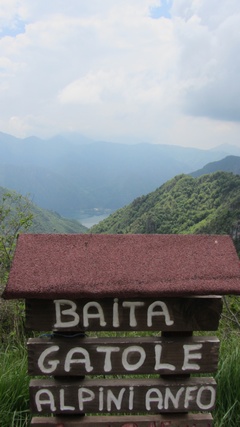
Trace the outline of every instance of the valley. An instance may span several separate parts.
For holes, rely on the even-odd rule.
[[[240,157],[236,155],[240,150],[236,147],[229,145],[221,146],[211,150],[204,150],[175,146],[143,144],[128,145],[117,143],[90,141],[80,138],[63,137],[59,136],[47,141],[35,137],[20,139],[0,132],[0,146],[2,155],[0,161],[0,175],[1,195],[5,191],[15,191],[27,197],[31,200],[34,217],[30,232],[47,233],[83,233],[87,232],[122,233],[197,233],[228,232],[233,222],[239,220],[238,203],[240,164]],[[229,192],[222,193],[221,185],[229,187]],[[217,171],[224,171],[225,175],[216,175]],[[235,192],[231,200],[232,186]]]
[[[172,145],[140,143],[131,145],[101,141],[87,141],[80,136],[57,136],[48,140],[44,140],[34,137],[21,139],[0,132],[0,186],[7,188],[28,196],[39,207],[55,212],[66,218],[79,219],[78,212],[85,213],[96,209],[104,214],[106,210],[114,211],[130,203],[136,198],[151,192],[173,177],[182,173],[188,174],[200,169],[210,162],[216,162],[236,151],[237,147],[225,146],[210,150],[183,147]]]

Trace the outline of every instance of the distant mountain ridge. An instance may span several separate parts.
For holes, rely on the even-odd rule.
[[[189,175],[179,175],[168,181],[156,190],[147,195],[135,199],[132,203],[125,207],[116,211],[106,219],[90,229],[90,233],[129,233],[186,234],[197,234],[201,233],[210,234],[230,234],[232,228],[237,221],[240,220],[240,176],[225,172],[216,172],[211,174],[205,175],[195,178]]]
[[[129,203],[137,197],[149,193],[174,176],[181,173],[189,173],[202,167],[209,162],[221,159],[227,155],[224,151],[210,150],[203,150],[176,146],[158,145],[144,143],[132,145],[96,141],[92,141],[82,135],[72,134],[59,135],[48,140],[42,140],[36,137],[21,139],[0,132],[0,185],[14,190],[24,195],[29,194],[36,204],[43,208],[58,212],[62,215],[68,217],[79,217],[79,211],[97,208],[114,210]]]
[[[240,156],[235,156],[231,155],[233,156],[228,156],[221,160],[209,163],[202,168],[192,173],[191,172],[191,176],[196,177],[200,176],[204,174],[213,173],[217,171],[221,171],[230,172],[240,175]]]

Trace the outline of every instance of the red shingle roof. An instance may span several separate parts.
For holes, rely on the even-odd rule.
[[[55,235],[24,234],[19,237],[9,280],[4,294],[4,298],[75,298],[134,297],[176,296],[240,294],[240,264],[230,236],[208,235]]]

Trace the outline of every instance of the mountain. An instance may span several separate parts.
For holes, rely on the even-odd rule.
[[[212,174],[204,175],[198,178],[182,174],[168,181],[155,191],[136,199],[129,205],[116,211],[106,219],[90,229],[90,233],[130,233],[189,234],[193,233],[220,234],[229,234],[233,226],[240,218],[240,176],[225,172],[217,172]]]
[[[28,232],[35,233],[57,233],[64,234],[68,233],[72,234],[79,233],[86,233],[88,229],[79,222],[77,220],[64,218],[59,215],[58,213],[49,211],[50,210],[43,209],[33,204],[32,206],[33,220],[33,225],[29,228]]]
[[[231,155],[233,156],[228,156],[221,160],[214,162],[209,163],[202,168],[192,173],[191,172],[191,176],[196,177],[206,174],[211,173],[218,171],[232,172],[232,173],[240,175],[240,158],[239,156],[235,156]]]
[[[181,173],[189,173],[202,167],[207,163],[226,157],[227,153],[221,150],[205,150],[160,144],[156,145],[145,143],[131,145],[98,141],[92,141],[82,135],[69,133],[56,136],[48,140],[43,140],[33,136],[24,139],[20,139],[0,132],[0,185],[14,190],[22,194],[29,194],[36,204],[43,208],[58,212],[65,217],[79,218],[79,212],[97,208],[115,210],[129,203],[138,196],[149,193],[174,176]]]
[[[225,143],[211,149],[211,151],[223,151],[223,152],[231,154],[231,155],[240,156],[240,148],[238,146],[226,143]]]
[[[26,200],[30,210],[33,215],[33,222],[31,226],[28,230],[28,232],[35,233],[85,233],[88,229],[77,221],[68,219],[62,217],[58,214],[54,212],[40,208],[26,198],[23,198],[23,204]],[[0,208],[2,204],[3,196],[8,193],[13,194],[12,203],[9,204],[12,197],[8,198],[7,204],[13,212],[16,208],[13,199],[16,198],[21,197],[21,195],[17,193],[10,191],[6,188],[0,187]]]

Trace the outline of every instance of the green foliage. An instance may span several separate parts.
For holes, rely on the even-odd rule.
[[[5,205],[4,207],[8,207],[8,212],[6,212],[6,216],[11,213],[16,215],[15,209],[18,204],[19,208],[19,212],[24,207],[24,203],[28,208],[28,211],[32,216],[29,226],[26,231],[23,228],[19,231],[23,232],[27,231],[33,233],[84,233],[88,230],[81,223],[76,220],[67,219],[62,217],[57,213],[39,207],[33,203],[28,198],[21,195],[17,193],[12,191],[8,191],[8,190],[0,186],[0,213],[1,211],[1,206]],[[6,196],[7,198],[3,204],[3,200]],[[14,199],[16,199],[17,204],[14,203]]]
[[[217,397],[216,408],[214,414],[214,427],[234,427],[240,425],[240,331],[234,332],[232,331],[226,339],[221,339],[221,347],[218,371],[215,377],[217,384]]]
[[[6,347],[10,344],[13,346],[17,346],[24,343],[26,339],[25,336],[25,331],[24,327],[25,319],[25,312],[24,303],[21,301],[15,301],[11,300],[7,301],[0,299],[0,341],[1,345]]]
[[[17,239],[19,233],[28,230],[32,222],[33,216],[31,209],[30,201],[25,197],[16,193],[13,192],[9,193],[2,193],[0,201],[0,280],[5,281],[8,271],[9,271]]]
[[[85,233],[88,229],[76,220],[64,218],[59,215],[58,213],[49,211],[38,207],[36,205],[32,205],[33,217],[33,221],[31,226],[30,226],[28,231],[32,233],[52,233],[50,234],[59,233]]]
[[[240,216],[240,176],[224,172],[215,172],[217,173],[202,176],[197,179],[187,175],[180,175],[167,182],[155,191],[145,196],[140,197],[134,200],[130,205],[118,210],[103,221],[91,228],[91,233],[127,233],[188,234],[196,234],[200,233],[211,234],[229,234],[233,224]]]
[[[27,360],[25,346],[24,315],[24,307],[22,302],[17,301],[5,301],[0,298],[0,413],[1,425],[4,427],[24,427],[28,425],[29,411],[28,393]],[[32,215],[30,203],[28,199],[16,193],[3,193],[2,191],[0,205],[0,293],[7,279],[15,248],[17,238],[20,232],[26,231],[30,226],[32,222]]]
[[[7,280],[17,240],[19,233],[27,231],[32,223],[33,215],[31,209],[31,203],[27,198],[13,192],[2,192],[0,195],[0,294]],[[24,335],[23,324],[23,307],[22,303],[13,301],[5,301],[1,299],[0,302],[0,331],[1,343],[7,343],[10,337],[12,343],[21,342]]]
[[[23,302],[19,301],[5,301],[0,298],[0,421],[1,427],[27,427],[29,424],[30,413],[29,408],[29,391],[28,393],[29,379],[27,372],[26,337],[24,327],[24,323],[25,311]],[[0,294],[6,282],[14,253],[17,238],[19,234],[27,231],[36,232],[69,232],[84,231],[87,229],[76,221],[65,220],[57,214],[42,210],[33,205],[29,199],[21,195],[14,192],[7,192],[0,188]]]
[[[19,344],[17,347],[11,346],[0,350],[0,411],[1,427],[27,427],[29,424],[30,413],[29,406],[29,394],[28,390],[29,384],[29,378],[27,374],[27,355],[25,347]]]

